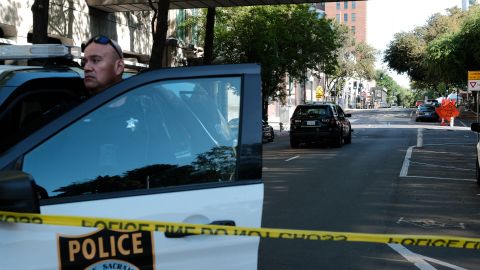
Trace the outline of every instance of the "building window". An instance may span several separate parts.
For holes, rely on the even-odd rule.
[[[351,21],[354,22],[356,21],[356,13],[351,13]]]
[[[340,14],[336,14],[336,21],[339,22],[340,22]]]
[[[343,20],[344,18],[344,22],[348,22],[348,13],[345,13],[344,16]]]
[[[351,8],[354,9],[356,8],[356,1],[353,1],[351,5]]]
[[[340,10],[340,2],[337,2],[336,5],[336,9],[339,10]]]
[[[355,26],[351,26],[351,31],[354,35],[356,31],[356,27]]]
[[[348,1],[344,1],[344,9],[348,9]]]

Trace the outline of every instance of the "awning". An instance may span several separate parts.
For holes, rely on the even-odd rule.
[[[315,0],[170,0],[170,9],[185,9],[202,8],[225,7],[250,6],[263,5],[299,4],[306,3],[333,2],[338,2],[333,0],[327,0],[323,1]],[[151,10],[148,0],[86,0],[88,5],[107,12],[118,12],[141,11]],[[151,2],[155,2],[155,0]],[[159,1],[163,0],[156,0]]]

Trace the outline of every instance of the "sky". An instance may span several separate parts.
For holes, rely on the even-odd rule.
[[[412,30],[417,26],[421,26],[425,25],[430,16],[436,13],[440,13],[445,14],[445,9],[455,6],[462,8],[462,0],[368,0],[367,5],[367,43],[379,50],[384,51],[393,38],[394,34],[403,31],[407,32]],[[403,75],[399,75],[392,71],[388,73],[402,86],[409,87],[409,81],[407,76]],[[388,69],[387,65],[378,60],[376,69]]]

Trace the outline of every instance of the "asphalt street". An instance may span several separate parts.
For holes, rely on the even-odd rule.
[[[480,188],[476,183],[475,165],[477,134],[470,131],[469,124],[476,120],[476,115],[468,114],[456,119],[454,127],[442,126],[438,123],[416,123],[411,109],[363,110],[352,111],[352,126],[354,130],[352,144],[337,148],[321,145],[290,149],[287,132],[277,132],[275,142],[264,145],[264,169],[265,191],[263,227],[374,233],[391,233],[425,235],[445,235],[477,237],[480,230]],[[476,269],[479,256],[477,250],[471,250],[360,243],[312,242],[300,240],[283,240],[261,239],[259,269],[419,269],[423,270],[442,269]]]

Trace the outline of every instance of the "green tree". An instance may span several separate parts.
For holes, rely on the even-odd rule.
[[[375,62],[377,53],[377,50],[366,43],[363,42],[356,45],[354,53],[355,59],[355,64],[354,71],[356,76],[360,79],[372,80],[375,76]]]
[[[424,64],[424,60],[426,56],[426,43],[421,37],[418,32],[413,31],[411,32],[403,32],[395,34],[393,39],[388,46],[384,55],[384,62],[386,62],[390,68],[401,74],[406,73],[412,80],[419,81],[424,81],[426,78],[426,72]]]
[[[307,69],[317,71],[321,68],[331,68],[330,66],[336,64],[336,48],[340,45],[336,36],[335,28],[331,27],[330,21],[318,18],[317,13],[309,8],[309,5],[284,5],[280,6],[271,6],[232,8],[217,9],[215,33],[216,42],[214,50],[218,62],[229,63],[240,63],[253,62],[260,63],[262,68],[262,88],[265,113],[269,99],[285,102],[286,92],[283,84],[287,73],[290,77],[304,82]]]
[[[374,79],[375,75],[375,63],[377,52],[377,50],[366,43],[362,42],[357,44],[356,44],[354,52],[355,59],[354,72],[354,76],[359,80],[360,86],[363,85],[363,80],[370,80]],[[360,91],[364,91],[361,88]]]
[[[388,63],[390,68],[400,73],[405,73],[414,81],[413,85],[417,90],[418,95],[442,95],[448,89],[454,87],[463,87],[466,83],[466,71],[469,66],[473,67],[479,63],[474,54],[480,49],[477,41],[479,36],[478,23],[480,16],[477,7],[473,7],[468,13],[456,8],[447,9],[447,15],[435,14],[427,21],[425,25],[408,32],[397,33],[389,45],[384,56],[384,62]]]
[[[334,64],[327,65],[320,68],[326,75],[326,89],[331,95],[335,97],[341,94],[340,91],[343,89],[346,79],[355,75],[355,60],[354,56],[355,40],[353,35],[345,25],[342,25],[332,21],[332,26],[336,31],[336,37],[338,46],[335,50],[336,60]]]
[[[387,103],[391,104],[395,103],[402,106],[408,107],[413,105],[415,100],[415,96],[413,92],[409,89],[402,87],[389,75],[385,71],[381,70],[376,70],[375,75],[375,79],[377,83],[377,86],[381,87],[385,87],[387,90]]]
[[[353,34],[346,26],[335,23],[333,25],[336,29],[336,36],[337,44],[341,45],[335,50],[336,60],[336,64],[329,65],[329,67],[322,69],[327,77],[327,89],[335,97],[340,95],[347,78],[357,78],[361,82],[364,80],[372,80],[375,76],[375,69],[374,69],[377,50],[366,43],[363,42],[356,44]]]

